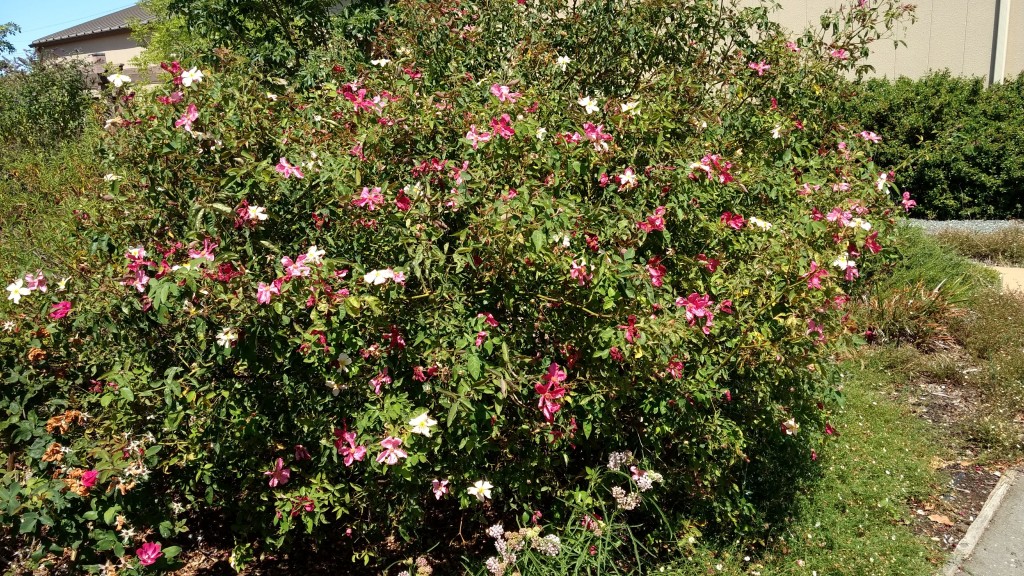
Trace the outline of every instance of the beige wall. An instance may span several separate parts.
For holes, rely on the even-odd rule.
[[[891,77],[905,76],[918,77],[932,70],[948,69],[956,75],[990,77],[993,61],[995,26],[1000,2],[1012,2],[1006,58],[1005,77],[1012,77],[1024,70],[1024,0],[911,0],[917,7],[917,22],[896,31],[907,45],[894,48],[891,40],[880,40],[874,44],[868,63],[875,67],[875,75]],[[783,7],[773,18],[793,32],[803,30],[808,23],[817,25],[820,14],[826,9],[852,3],[852,0],[779,0]]]
[[[108,66],[115,67],[122,64],[127,65],[130,59],[142,53],[143,48],[130,38],[127,30],[106,35],[81,39],[72,39],[63,43],[42,48],[43,53],[58,57],[80,57],[92,63],[91,55],[101,53],[105,56],[105,61]]]
[[[1006,56],[1005,75],[1006,79],[1013,78],[1024,70],[1024,0],[1014,0],[1011,6],[1009,22],[1009,31]]]

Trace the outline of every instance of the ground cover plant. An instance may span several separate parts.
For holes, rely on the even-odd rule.
[[[233,540],[232,564],[239,569],[263,553],[322,549],[380,572],[410,557],[406,571],[455,570],[463,553],[483,564],[481,541],[501,542],[485,568],[496,575],[551,556],[582,571],[635,572],[642,560],[672,554],[695,538],[756,534],[786,518],[790,496],[814,476],[841,395],[830,357],[848,329],[846,304],[873,270],[884,269],[892,224],[914,203],[871,158],[879,136],[837,121],[840,75],[855,67],[862,48],[906,13],[897,4],[857,2],[825,17],[828,32],[785,37],[761,7],[742,9],[706,2],[586,3],[566,9],[562,2],[407,3],[384,8],[355,6],[339,17],[329,45],[279,76],[250,76],[247,59],[224,49],[206,66],[168,61],[163,85],[151,93],[111,80],[98,168],[119,219],[81,222],[91,248],[66,279],[44,269],[20,271],[9,283],[3,308],[4,448],[9,463],[0,497],[5,521],[34,559],[118,574],[174,568],[189,531],[216,526]],[[435,546],[459,540],[467,545],[438,552]]]

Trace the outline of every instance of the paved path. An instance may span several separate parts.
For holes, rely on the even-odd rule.
[[[1024,576],[1024,475],[1018,473],[994,510],[987,526],[981,534],[971,552],[955,574],[974,576]]]
[[[1004,291],[1015,291],[1024,292],[1024,268],[1019,268],[992,266],[993,269],[1000,273],[1002,280],[1002,286]]]

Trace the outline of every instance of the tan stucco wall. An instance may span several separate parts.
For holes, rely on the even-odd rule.
[[[956,75],[989,77],[991,73],[996,19],[999,0],[915,0],[918,18],[916,23],[897,31],[907,45],[894,48],[891,40],[880,40],[873,45],[868,63],[874,66],[876,76],[896,77],[901,76],[919,77],[931,70],[948,69]],[[852,0],[779,0],[783,8],[772,17],[791,31],[802,31],[808,23],[817,25],[820,14],[828,8],[835,8]],[[1012,77],[1024,70],[1024,0],[1001,0],[1012,1],[1006,61],[1006,77]]]
[[[142,53],[143,48],[130,38],[127,31],[77,40],[73,39],[60,44],[45,47],[41,50],[46,54],[58,57],[80,57],[91,62],[90,55],[100,53],[104,55],[108,66],[115,67],[122,64],[127,65],[130,59]]]
[[[1013,78],[1024,71],[1024,0],[1014,0],[1011,5],[1009,27],[1010,33],[1008,37],[1005,70],[1005,79]]]

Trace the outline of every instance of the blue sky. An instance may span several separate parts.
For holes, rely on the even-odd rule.
[[[0,23],[13,22],[21,26],[22,32],[9,38],[16,49],[16,55],[22,55],[22,51],[28,48],[29,43],[52,33],[133,5],[136,1],[128,0],[0,0]]]

